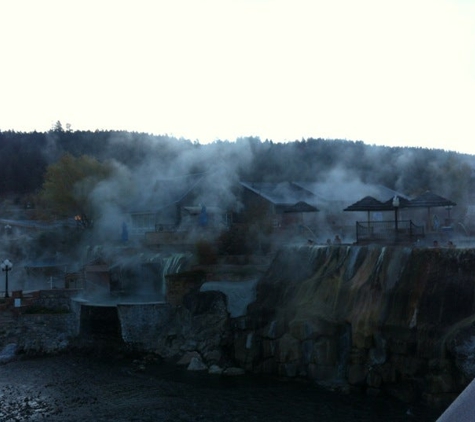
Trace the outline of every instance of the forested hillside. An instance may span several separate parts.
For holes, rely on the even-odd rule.
[[[209,171],[219,166],[229,169],[233,174],[233,178],[250,181],[324,181],[334,178],[341,181],[358,179],[365,183],[379,183],[412,196],[427,190],[431,190],[460,204],[466,204],[471,201],[469,197],[474,181],[473,170],[475,157],[446,151],[418,148],[395,148],[369,145],[359,142],[340,140],[309,139],[282,144],[256,138],[240,138],[234,142],[220,141],[204,145],[184,139],[177,139],[166,135],[156,136],[147,134],[116,131],[78,131],[64,130],[59,122],[53,129],[45,133],[0,132],[0,195],[14,195],[21,197],[37,193],[42,187],[47,166],[58,161],[66,152],[76,156],[88,155],[100,161],[113,161],[133,172],[146,170],[157,179]]]

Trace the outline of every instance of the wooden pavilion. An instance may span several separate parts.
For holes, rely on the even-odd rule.
[[[418,239],[425,236],[424,227],[416,225],[410,220],[400,220],[399,215],[400,208],[409,208],[411,205],[411,201],[403,197],[395,196],[388,201],[382,202],[370,196],[367,196],[344,209],[344,211],[358,211],[367,213],[367,220],[364,222],[356,221],[356,243],[392,243],[396,244],[403,243],[412,243]],[[394,212],[394,220],[371,220],[371,212],[389,212]]]

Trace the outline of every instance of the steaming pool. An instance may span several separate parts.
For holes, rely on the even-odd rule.
[[[76,303],[80,306],[84,305],[88,306],[105,307],[115,307],[123,305],[126,306],[130,306],[137,305],[135,306],[146,305],[163,305],[164,307],[168,303],[162,300],[149,301],[142,299],[122,301],[123,300],[113,300],[109,299],[99,300],[91,300],[79,298],[73,298],[72,301]]]

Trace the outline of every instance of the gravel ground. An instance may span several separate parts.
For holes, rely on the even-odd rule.
[[[100,359],[79,355],[65,355],[60,356],[18,360],[0,366],[0,422],[21,421],[113,421],[117,422],[128,421],[217,421],[221,422],[246,421],[340,421],[435,421],[437,415],[424,409],[411,409],[397,402],[364,396],[341,395],[322,391],[307,383],[288,383],[268,380],[260,381],[247,377],[227,378],[186,371],[147,359]]]

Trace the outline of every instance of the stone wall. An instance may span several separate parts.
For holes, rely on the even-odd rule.
[[[36,355],[58,353],[67,349],[70,345],[71,340],[79,335],[79,318],[80,308],[71,301],[71,297],[76,295],[77,291],[60,290],[38,291],[26,298],[22,297],[22,307],[12,307],[2,312],[2,334],[0,338],[0,347],[9,344],[15,344],[17,353]]]
[[[16,337],[17,348],[20,353],[33,354],[31,355],[54,354],[67,350],[69,348],[71,339],[78,335],[78,317],[74,312],[62,314],[24,314],[18,316],[17,325],[12,334]]]
[[[164,330],[164,328],[169,321],[171,313],[171,309],[170,305],[161,303],[143,304],[121,304],[117,305],[121,328],[122,338],[127,344],[140,350],[147,351],[155,351],[158,346],[158,342]]]
[[[77,296],[80,290],[72,289],[53,289],[51,290],[41,290],[35,293],[34,301],[31,303],[39,307],[59,311],[71,311],[71,298]]]

